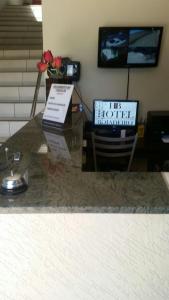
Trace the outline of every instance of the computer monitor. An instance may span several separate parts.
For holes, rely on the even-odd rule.
[[[93,125],[95,128],[99,128],[120,129],[118,130],[125,129],[136,129],[137,125],[138,115],[138,104],[139,104],[137,100],[120,100],[112,99],[114,100],[102,99],[95,99],[93,102]]]

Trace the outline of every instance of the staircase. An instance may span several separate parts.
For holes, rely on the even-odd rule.
[[[28,122],[30,114],[32,101],[34,95],[37,77],[38,74],[36,64],[41,59],[42,51],[42,22],[37,22],[33,14],[30,5],[16,6],[9,5],[0,11],[0,143],[6,140]],[[36,114],[44,108],[45,98],[45,94],[44,79],[42,79],[37,105]]]

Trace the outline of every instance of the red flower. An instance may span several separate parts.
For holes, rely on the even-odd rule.
[[[55,68],[59,69],[62,65],[62,58],[59,56],[54,58],[52,63],[52,67]]]
[[[41,72],[43,72],[47,70],[48,66],[48,64],[46,63],[39,62],[37,65],[38,70]]]
[[[52,63],[53,59],[53,56],[50,50],[46,51],[43,53],[43,58],[46,64],[47,63]]]

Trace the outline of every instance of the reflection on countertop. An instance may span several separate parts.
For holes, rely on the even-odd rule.
[[[8,196],[0,195],[0,213],[45,213],[66,212],[111,213],[169,213],[169,192],[160,173],[108,173],[82,172],[83,119],[79,113],[73,113],[72,118],[72,127],[64,131],[58,130],[53,131],[42,128],[41,114],[31,121],[11,138],[1,147],[0,152],[1,157],[0,162],[5,161],[4,147],[8,147],[9,151],[9,155],[20,150],[23,156],[21,162],[13,165],[14,171],[24,174],[27,170],[29,178],[29,186],[27,191],[21,194],[14,196]],[[6,169],[0,172],[0,180],[10,172]]]

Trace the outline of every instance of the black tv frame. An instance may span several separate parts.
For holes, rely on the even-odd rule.
[[[117,131],[121,131],[123,129],[137,131],[138,123],[138,116],[139,102],[138,100],[122,99],[94,99],[93,102],[93,128],[96,129],[104,129],[108,130],[108,129]],[[136,116],[136,121],[134,126],[128,125],[115,125],[95,124],[95,103],[96,101],[113,102],[133,102],[137,103]]]
[[[99,27],[98,47],[98,67],[101,68],[135,68],[156,67],[158,64],[160,51],[162,36],[163,30],[163,26],[134,26],[130,27]],[[154,63],[129,63],[122,61],[121,63],[117,63],[114,61],[107,61],[109,62],[104,61],[101,57],[101,45],[103,38],[103,33],[104,35],[106,31],[108,35],[109,34],[114,34],[119,32],[123,32],[127,34],[129,38],[129,31],[131,30],[158,30],[160,31],[158,44],[156,48],[156,59]],[[126,53],[126,59],[129,52],[129,40],[128,40],[125,51]],[[114,46],[115,49],[120,48],[120,46]],[[142,47],[143,48],[146,46]]]

